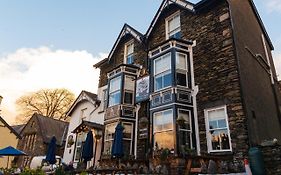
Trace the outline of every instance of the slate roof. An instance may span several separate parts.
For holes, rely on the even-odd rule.
[[[20,124],[22,125],[16,125],[10,126],[20,135],[21,132],[25,126],[25,124]]]
[[[63,145],[64,140],[65,141],[68,129],[68,127],[69,123],[67,122],[62,121],[50,118],[50,117],[43,116],[39,114],[34,114],[33,117],[36,117],[38,121],[39,127],[42,134],[44,143],[49,143],[52,137],[55,136],[57,140],[57,145]]]

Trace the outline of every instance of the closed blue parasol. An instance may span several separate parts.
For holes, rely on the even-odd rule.
[[[93,136],[92,131],[89,131],[87,135],[86,140],[83,146],[82,154],[82,158],[83,158],[85,162],[90,161],[93,157]]]
[[[120,123],[116,126],[115,130],[114,141],[113,140],[112,150],[112,154],[113,158],[122,158],[124,156],[123,145],[123,131],[124,129],[121,123]]]
[[[55,164],[56,162],[55,151],[56,153],[56,138],[57,137],[53,136],[48,146],[48,150],[46,156],[46,161],[50,163],[51,164]]]

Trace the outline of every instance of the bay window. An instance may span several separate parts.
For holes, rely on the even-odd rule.
[[[171,53],[168,53],[154,60],[154,90],[157,91],[165,88],[171,86],[172,81],[171,68]]]
[[[173,110],[171,109],[163,111],[153,113],[153,127],[154,143],[154,147],[158,147],[159,149],[163,148],[163,149],[167,148],[170,149],[174,149],[174,141],[173,122]]]
[[[177,85],[186,87],[187,85],[188,87],[188,64],[187,55],[182,53],[177,52],[176,55],[176,81]]]
[[[121,100],[121,76],[117,76],[119,77],[114,78],[111,80],[110,80],[109,97],[108,107],[109,107],[120,104]]]
[[[209,152],[231,151],[231,146],[230,133],[228,123],[228,119],[227,115],[226,106],[222,106],[222,107],[213,108],[205,110],[206,128],[207,133],[208,149]]]

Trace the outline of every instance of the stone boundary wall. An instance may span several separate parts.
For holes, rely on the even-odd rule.
[[[276,145],[274,146],[266,146],[260,147],[260,149],[263,154],[264,161],[266,169],[268,175],[280,175],[281,173],[281,145]]]

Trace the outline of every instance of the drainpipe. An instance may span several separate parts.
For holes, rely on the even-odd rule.
[[[199,127],[198,122],[197,104],[197,102],[196,97],[199,90],[198,85],[195,86],[194,70],[193,59],[193,47],[197,46],[196,45],[196,40],[194,40],[192,46],[190,50],[190,60],[191,78],[191,87],[193,91],[192,94],[193,99],[193,103],[194,119],[195,129],[196,145],[197,155],[200,155],[201,150],[200,145]]]
[[[140,106],[138,103],[136,106],[136,115],[135,130],[135,135],[134,150],[134,154],[136,160],[137,158],[137,147],[138,133],[137,135],[138,131],[138,114],[140,107]]]

